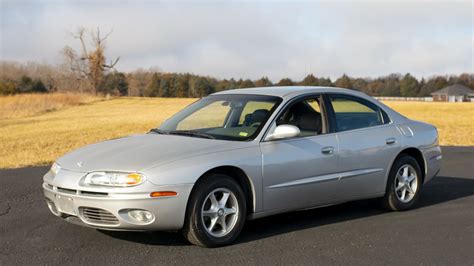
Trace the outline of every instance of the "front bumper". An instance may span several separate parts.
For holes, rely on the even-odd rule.
[[[46,182],[43,185],[44,195],[47,203],[50,209],[53,214],[75,224],[79,224],[95,228],[110,230],[142,231],[147,230],[153,231],[158,230],[177,230],[183,227],[187,201],[192,188],[192,184],[185,184],[169,186],[156,186],[155,191],[174,191],[178,193],[177,196],[167,197],[151,198],[149,193],[96,193],[89,191],[84,191],[68,189],[54,186]],[[148,222],[143,223],[133,219],[129,214],[129,210],[144,210],[153,214],[153,219]]]

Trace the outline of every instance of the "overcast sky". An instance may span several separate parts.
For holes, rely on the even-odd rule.
[[[473,5],[472,1],[439,3],[427,2],[362,2],[358,1],[334,2],[270,2],[266,1],[250,2],[224,1],[102,1],[98,0],[68,1],[47,1],[1,0],[1,60],[9,60],[60,63],[62,58],[59,52],[66,44],[77,48],[77,41],[69,34],[80,26],[91,28],[100,27],[103,32],[114,30],[107,42],[107,54],[110,58],[121,56],[117,69],[121,71],[130,71],[140,68],[156,67],[167,72],[189,72],[222,78],[239,77],[255,79],[266,75],[273,80],[288,77],[301,80],[307,73],[334,78],[346,73],[351,76],[373,77],[393,73],[411,73],[419,77],[437,74],[458,74],[464,72],[473,73],[474,54]]]

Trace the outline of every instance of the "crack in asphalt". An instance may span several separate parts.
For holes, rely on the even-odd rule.
[[[6,206],[7,204],[7,208],[4,210],[0,212],[0,216],[3,216],[9,213],[11,209],[11,207],[7,202]]]

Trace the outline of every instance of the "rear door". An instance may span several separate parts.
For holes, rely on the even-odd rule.
[[[327,96],[328,102],[328,108],[331,119],[334,123],[339,147],[338,155],[339,159],[338,169],[340,173],[340,185],[338,191],[338,198],[341,199],[361,198],[385,192],[386,178],[392,160],[396,155],[400,147],[400,136],[399,132],[382,109],[375,104],[369,101],[359,97],[343,94],[331,94]]]

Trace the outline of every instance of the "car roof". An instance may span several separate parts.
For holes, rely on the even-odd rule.
[[[352,94],[358,94],[358,93],[352,90],[340,88],[331,87],[309,86],[276,86],[274,87],[261,87],[240,89],[236,89],[228,90],[216,93],[213,95],[234,94],[247,94],[262,95],[283,97],[309,93],[330,93],[328,92],[337,93],[344,92]]]

